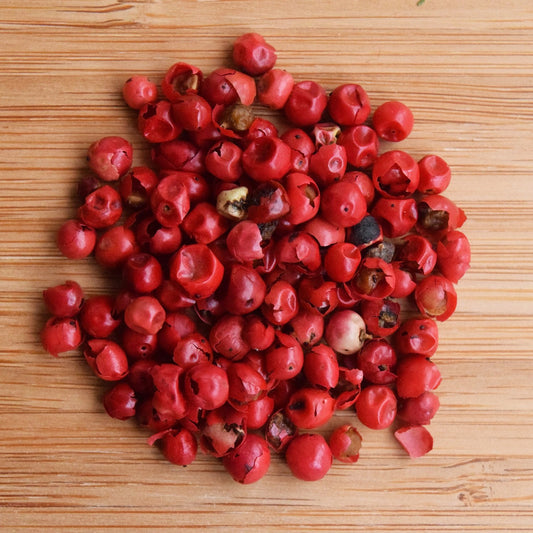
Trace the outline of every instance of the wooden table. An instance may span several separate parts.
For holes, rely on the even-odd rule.
[[[360,531],[533,531],[533,181],[532,129],[533,109],[533,4],[528,0],[499,2],[464,0],[394,0],[283,1],[77,0],[0,1],[0,262],[0,386],[0,524],[2,531],[197,530]],[[237,36],[248,31],[263,33],[279,52],[278,65],[291,71],[297,80],[315,79],[330,89],[343,81],[363,84],[374,106],[388,99],[401,99],[414,110],[416,127],[402,147],[417,157],[434,152],[447,159],[453,170],[453,182],[447,192],[469,215],[464,230],[472,241],[472,268],[458,286],[459,304],[455,316],[441,326],[441,346],[435,358],[445,378],[438,392],[442,406],[431,426],[436,448],[426,457],[411,461],[388,433],[362,429],[365,444],[358,465],[335,464],[326,478],[316,483],[302,483],[291,477],[281,459],[275,459],[267,477],[252,486],[233,483],[216,461],[203,455],[185,470],[166,463],[157,450],[146,445],[146,434],[131,423],[109,419],[99,403],[103,388],[76,352],[56,360],[43,352],[37,336],[46,316],[40,294],[43,289],[66,279],[78,279],[90,295],[112,287],[112,279],[100,273],[93,260],[72,262],[60,257],[53,240],[59,223],[76,212],[75,186],[86,170],[84,159],[89,143],[107,134],[123,135],[132,140],[139,162],[146,151],[119,93],[124,80],[136,72],[158,79],[172,62],[187,61],[209,71],[227,61],[230,45]],[[339,420],[354,420],[347,412]]]

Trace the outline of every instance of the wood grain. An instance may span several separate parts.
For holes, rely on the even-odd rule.
[[[35,0],[28,2],[0,0],[0,268],[0,378],[0,525],[3,531],[197,530],[208,531],[529,531],[533,530],[533,245],[533,154],[531,147],[533,108],[533,4],[527,0],[508,1],[438,0],[359,1],[153,0]],[[445,378],[438,392],[442,406],[431,426],[436,448],[427,457],[409,461],[389,432],[364,431],[362,459],[354,466],[335,464],[325,480],[308,484],[292,479],[281,459],[275,459],[267,477],[250,487],[232,483],[216,461],[204,456],[185,469],[171,466],[146,444],[147,435],[132,423],[109,419],[101,407],[102,386],[75,352],[55,360],[42,351],[37,337],[46,315],[39,294],[46,287],[70,278],[79,280],[90,295],[113,287],[114,279],[99,272],[92,260],[73,263],[59,256],[53,241],[59,223],[75,212],[74,189],[84,169],[86,146],[103,135],[124,135],[133,142],[139,162],[148,155],[135,129],[134,118],[121,102],[120,89],[126,77],[139,72],[158,80],[173,61],[188,61],[208,71],[227,61],[232,40],[245,31],[260,31],[279,51],[278,65],[291,71],[297,80],[316,79],[330,89],[341,82],[354,81],[364,85],[374,106],[396,97],[412,107],[416,120],[415,131],[401,146],[417,157],[434,152],[444,157],[453,169],[453,181],[448,193],[469,215],[464,228],[472,243],[472,268],[458,286],[459,306],[455,316],[441,326],[441,346],[435,358]],[[351,414],[343,412],[336,421],[353,421]]]

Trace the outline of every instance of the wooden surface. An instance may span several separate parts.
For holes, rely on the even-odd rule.
[[[259,1],[101,0],[0,0],[0,528],[4,531],[188,530],[365,531],[533,531],[533,149],[533,4],[528,0],[428,0],[418,7],[416,0]],[[247,31],[261,32],[279,51],[278,65],[291,71],[298,80],[315,79],[330,89],[342,82],[361,82],[375,105],[394,97],[412,106],[416,120],[415,132],[401,146],[417,157],[432,152],[443,156],[452,167],[454,180],[447,194],[465,209],[469,219],[464,228],[472,243],[472,268],[458,286],[459,303],[456,315],[441,327],[441,347],[435,358],[445,378],[438,392],[442,406],[431,426],[436,448],[425,458],[410,461],[388,433],[365,430],[360,462],[353,466],[335,464],[325,480],[308,484],[294,480],[281,460],[275,459],[267,477],[253,486],[233,483],[215,460],[202,456],[189,468],[173,467],[145,443],[146,435],[132,423],[109,419],[99,403],[102,388],[76,352],[56,360],[42,351],[37,337],[46,315],[39,295],[44,288],[70,278],[79,280],[90,295],[112,285],[91,260],[74,263],[59,256],[53,241],[57,226],[75,211],[74,187],[84,170],[84,155],[91,141],[111,133],[131,138],[139,161],[144,152],[131,115],[121,102],[120,89],[127,76],[140,72],[159,80],[168,66],[181,59],[208,71],[226,62],[232,39]],[[347,412],[338,421],[352,419]]]

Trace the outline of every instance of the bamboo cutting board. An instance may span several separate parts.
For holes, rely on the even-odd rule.
[[[195,530],[210,531],[533,531],[533,245],[532,125],[533,111],[533,5],[529,0],[491,1],[457,0],[337,1],[151,0],[0,0],[0,300],[0,526],[3,531]],[[447,193],[468,213],[464,230],[472,242],[472,268],[459,285],[458,312],[441,327],[441,346],[435,358],[445,378],[439,390],[441,408],[431,425],[436,448],[426,457],[410,461],[389,433],[362,429],[364,444],[359,463],[351,466],[336,464],[322,482],[304,483],[291,477],[281,459],[274,460],[268,476],[254,485],[242,486],[230,480],[216,461],[203,456],[186,469],[172,466],[146,444],[146,435],[132,423],[112,420],[104,413],[99,400],[103,389],[76,352],[55,360],[42,351],[37,337],[46,315],[39,295],[43,289],[68,279],[77,279],[91,296],[113,285],[90,260],[73,263],[59,256],[53,241],[59,223],[76,212],[75,185],[83,172],[87,146],[102,135],[122,135],[132,140],[139,162],[147,154],[119,94],[123,81],[138,72],[159,80],[170,64],[184,60],[208,71],[225,63],[232,40],[248,30],[262,33],[279,51],[278,65],[289,70],[297,80],[314,79],[330,89],[342,82],[359,82],[369,93],[373,106],[396,97],[413,109],[417,125],[402,147],[417,157],[433,152],[445,158],[453,169],[453,182]],[[342,413],[338,421],[353,421],[350,413]]]

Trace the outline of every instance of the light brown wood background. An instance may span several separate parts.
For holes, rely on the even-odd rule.
[[[206,531],[533,531],[533,127],[533,4],[528,0],[428,0],[418,7],[416,0],[259,1],[103,0],[0,0],[0,528],[4,531],[143,531],[196,529]],[[70,278],[80,280],[88,294],[96,294],[113,284],[89,261],[74,263],[59,256],[53,241],[57,226],[75,211],[74,187],[83,173],[86,148],[94,139],[111,134],[128,136],[137,150],[137,162],[145,155],[131,115],[120,100],[120,86],[130,74],[145,73],[159,81],[167,66],[181,59],[208,71],[226,62],[232,40],[245,31],[260,31],[279,51],[278,65],[290,70],[298,80],[315,79],[330,89],[342,82],[356,81],[365,87],[374,105],[395,97],[410,105],[417,119],[413,135],[401,145],[416,156],[437,152],[450,163],[454,178],[448,193],[469,215],[464,229],[472,241],[473,267],[459,285],[459,305],[455,316],[441,327],[441,347],[435,358],[445,378],[440,389],[441,408],[431,426],[436,448],[425,459],[409,460],[388,432],[365,431],[360,463],[350,466],[335,464],[325,480],[308,484],[294,480],[281,460],[275,460],[267,477],[253,486],[233,483],[215,460],[202,456],[189,468],[172,467],[145,443],[146,435],[132,423],[109,419],[100,406],[101,386],[76,352],[57,360],[42,351],[37,337],[46,315],[39,295],[44,288]]]

